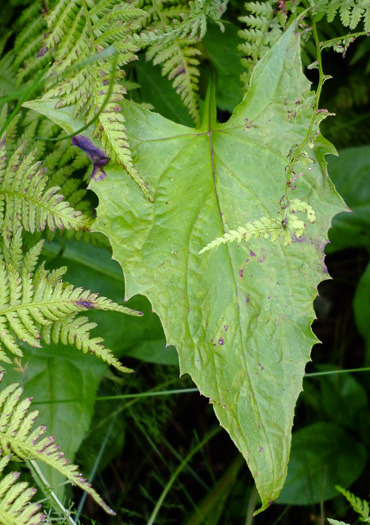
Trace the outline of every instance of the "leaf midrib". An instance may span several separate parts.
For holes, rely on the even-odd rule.
[[[265,436],[266,442],[268,445],[271,457],[273,457],[270,443],[267,436],[265,424],[263,420],[259,405],[256,400],[255,390],[251,378],[248,367],[248,364],[245,357],[245,352],[246,346],[241,328],[240,310],[239,291],[235,277],[235,273],[229,246],[230,245],[226,244],[229,262],[233,278],[236,296],[238,316],[238,325],[244,360],[249,386],[253,394],[253,402],[257,410],[261,423],[261,427]],[[215,154],[213,146],[213,140],[212,138],[213,130],[209,128],[208,134],[209,138],[213,183],[214,191],[218,208],[223,231],[223,234],[226,233],[224,221],[217,189],[216,178],[216,173],[214,161]]]

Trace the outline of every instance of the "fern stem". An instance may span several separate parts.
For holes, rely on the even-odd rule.
[[[42,78],[49,67],[50,63],[49,62],[41,72],[38,75],[35,80],[30,87],[21,97],[15,108],[9,116],[0,131],[0,138],[10,123],[19,111],[22,105],[30,96],[36,89],[40,85]]]
[[[108,103],[113,91],[116,74],[116,66],[118,58],[118,54],[114,48],[112,48],[113,50],[112,75],[111,73],[109,88],[106,96],[101,106],[98,111],[90,121],[76,131],[68,135],[64,135],[60,137],[55,138],[39,137],[35,137],[35,139],[46,141],[56,142],[74,137],[80,134],[91,126],[100,116],[103,112]]]
[[[58,497],[52,489],[49,483],[43,474],[37,463],[37,461],[33,460],[27,460],[26,463],[30,469],[34,474],[34,476],[39,483],[43,491],[47,497],[52,499],[56,506],[56,507],[60,509],[65,519],[68,521],[69,525],[78,525],[73,519],[69,510],[66,509]]]
[[[306,146],[312,139],[312,132],[317,116],[322,89],[325,79],[322,66],[322,57],[320,44],[317,31],[316,23],[312,18],[312,27],[314,39],[316,47],[316,60],[319,73],[319,79],[318,86],[316,91],[314,108],[306,135],[304,139],[295,152],[287,170],[286,181],[286,187],[287,189],[284,200],[287,205],[284,212],[284,219],[287,216],[289,204],[289,194],[291,178],[296,162]]]

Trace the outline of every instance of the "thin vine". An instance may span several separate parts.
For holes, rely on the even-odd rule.
[[[293,184],[298,177],[302,175],[301,173],[297,175],[294,168],[300,156],[308,158],[304,151],[307,145],[311,148],[313,148],[313,144],[319,134],[319,130],[313,133],[314,125],[318,124],[317,119],[318,115],[320,121],[330,115],[326,110],[320,110],[319,106],[323,83],[331,77],[323,73],[321,46],[318,36],[316,22],[312,18],[312,29],[317,52],[316,56],[316,60],[310,67],[310,69],[317,68],[319,73],[319,78],[318,85],[315,96],[315,101],[313,111],[307,133],[303,141],[296,149],[291,161],[288,166],[286,176],[286,192],[280,202],[281,210],[283,215],[282,224],[285,229],[288,219],[288,210],[290,205],[289,190],[291,191],[296,188]]]

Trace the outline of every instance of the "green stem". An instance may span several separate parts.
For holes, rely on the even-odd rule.
[[[370,368],[356,368],[358,369],[354,369],[336,370],[319,372],[313,373],[309,373],[304,376],[304,378],[308,378],[312,377],[337,374],[346,373],[350,373],[369,372]]]
[[[97,397],[95,401],[101,401],[118,399],[140,398],[145,397],[160,396],[172,394],[191,393],[200,391],[196,388],[189,388],[187,389],[180,389],[163,391],[155,392],[149,392],[134,394],[127,394],[111,396],[107,396]]]
[[[257,498],[257,490],[255,485],[253,485],[249,499],[248,503],[247,514],[245,525],[252,525],[253,521],[253,515],[255,510]]]
[[[49,67],[49,62],[46,67],[39,73],[35,80],[29,88],[25,92],[21,97],[18,103],[13,111],[9,116],[0,131],[0,138],[5,130],[21,108],[22,104],[27,100],[40,84],[42,78]]]
[[[322,57],[320,44],[317,31],[316,22],[312,19],[312,29],[317,52],[316,58],[317,66],[319,73],[319,80],[315,98],[315,103],[308,130],[304,139],[297,149],[289,165],[286,176],[286,186],[287,188],[284,201],[287,205],[284,212],[284,218],[287,217],[289,201],[289,194],[291,178],[296,162],[306,146],[312,139],[312,133],[317,116],[322,88],[325,80],[325,76],[323,72],[322,61]]]
[[[195,447],[181,463],[175,471],[168,482],[159,499],[146,525],[153,525],[155,521],[157,515],[167,494],[171,488],[178,476],[193,456],[209,441],[221,430],[221,427],[216,427]]]
[[[54,502],[56,508],[60,509],[64,517],[67,521],[69,525],[78,525],[71,516],[71,512],[64,507],[60,500],[50,486],[47,480],[44,476],[36,461],[34,460],[29,460],[25,462],[34,474],[34,476],[42,488],[44,493]]]

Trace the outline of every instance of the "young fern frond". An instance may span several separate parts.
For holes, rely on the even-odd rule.
[[[227,0],[196,0],[188,4],[179,1],[174,4],[163,1],[155,3],[151,6],[145,6],[139,1],[138,5],[144,9],[146,14],[142,22],[144,31],[137,35],[133,34],[133,39],[141,49],[147,48],[146,56],[147,60],[153,60],[154,65],[160,65],[162,69],[162,75],[167,76],[173,82],[173,86],[191,115],[196,125],[200,124],[198,103],[199,63],[198,57],[201,53],[196,46],[206,33],[207,27],[207,19],[212,19],[223,28],[221,17],[226,8]]]
[[[241,61],[246,70],[241,79],[244,84],[245,88],[247,88],[252,70],[259,59],[263,57],[280,36],[282,32],[282,27],[281,22],[276,15],[275,8],[276,4],[276,0],[268,0],[265,2],[247,2],[245,5],[248,14],[238,19],[248,26],[244,29],[239,31],[238,36],[246,41],[239,45],[238,47],[245,56]]]
[[[0,446],[2,453],[14,460],[35,460],[40,461],[64,475],[69,481],[88,493],[107,513],[114,515],[113,511],[77,470],[77,466],[69,463],[69,461],[59,449],[59,447],[55,442],[55,438],[51,436],[44,437],[46,426],[39,426],[33,430],[33,426],[39,414],[38,410],[29,411],[33,399],[29,398],[21,400],[23,389],[19,384],[13,383],[2,390],[0,394]],[[19,512],[23,498],[15,489],[17,499],[14,505],[14,512]],[[0,499],[0,517],[3,505],[6,508],[6,503],[12,503]],[[4,488],[8,487],[11,479],[4,483]],[[40,508],[33,506],[34,515]],[[20,525],[21,521],[8,522]],[[0,466],[6,462],[2,459]],[[0,376],[0,381],[3,377],[3,372]],[[27,504],[30,498],[25,498]],[[33,492],[28,494],[32,498]],[[26,522],[26,524],[39,522]],[[0,484],[4,482],[5,477]]]
[[[21,245],[20,229],[0,255],[0,341],[10,352],[17,356],[23,356],[18,339],[36,348],[42,347],[40,341],[43,336],[47,343],[60,341],[65,344],[73,344],[84,352],[95,353],[102,359],[124,373],[130,371],[117,360],[111,351],[103,346],[101,338],[89,338],[90,330],[95,327],[95,323],[88,323],[85,317],[76,317],[78,313],[91,309],[109,310],[137,316],[143,314],[117,304],[106,298],[81,288],[75,288],[70,284],[60,281],[66,267],[53,272],[46,271],[43,264],[35,270],[38,259],[43,245],[42,240],[23,256]],[[0,361],[11,362],[4,350],[0,348]]]
[[[281,235],[283,237],[285,246],[290,245],[294,237],[298,238],[301,237],[306,226],[304,222],[296,216],[296,212],[306,213],[308,219],[311,223],[315,222],[315,213],[312,207],[305,202],[298,199],[292,199],[289,203],[289,211],[284,212],[285,220],[265,217],[248,223],[244,226],[239,227],[237,230],[232,230],[222,236],[215,239],[202,249],[198,254],[202,254],[223,244],[234,242],[247,242],[251,239],[268,238],[275,243]],[[277,213],[282,217],[282,209]]]
[[[40,524],[44,521],[45,515],[40,510],[40,504],[31,502],[32,497],[36,494],[36,489],[29,487],[28,482],[16,482],[21,474],[15,470],[0,478],[0,523],[3,525],[36,525]],[[12,454],[8,454],[0,459],[0,477],[12,458]]]
[[[353,509],[360,517],[360,521],[367,523],[370,523],[370,510],[368,502],[366,500],[362,500],[358,497],[357,497],[349,491],[346,490],[340,486],[336,485],[335,487],[347,500],[350,504]]]
[[[60,0],[47,18],[50,31],[44,42],[44,50],[55,50],[55,60],[48,72],[48,80],[46,98],[57,98],[56,107],[74,105],[74,115],[84,117],[87,123],[95,119],[95,137],[99,136],[107,155],[114,162],[123,166],[150,201],[151,193],[134,167],[124,124],[125,120],[119,103],[127,92],[121,83],[125,73],[121,68],[136,58],[137,46],[130,36],[135,27],[135,20],[142,16],[143,11],[128,3],[123,4],[115,0],[101,0],[97,3],[90,0]]]
[[[159,44],[150,47],[147,53],[147,59],[153,59],[153,64],[162,66],[162,76],[168,75],[169,80],[173,81],[173,86],[187,108],[196,125],[200,124],[197,91],[198,93],[199,61],[197,57],[202,53],[194,46],[195,41],[177,40],[164,48]]]
[[[244,5],[248,13],[238,19],[248,26],[237,34],[246,42],[240,44],[239,48],[245,56],[241,61],[247,71],[241,77],[246,88],[252,71],[256,63],[271,47],[277,41],[292,15],[296,16],[307,7],[301,0],[278,2],[274,0],[260,1],[248,2]],[[343,25],[353,30],[363,21],[365,34],[370,32],[370,0],[309,0],[311,14],[316,21],[326,16],[329,23],[333,21],[338,13]],[[321,48],[330,47],[339,52],[345,52],[349,45],[358,36],[363,33],[345,35],[323,43]]]
[[[364,31],[368,33],[370,30],[370,11],[369,13],[370,5],[369,0],[319,0],[318,2],[315,0],[309,0],[314,14],[318,17],[326,16],[329,23],[333,21],[336,15],[338,14],[343,25],[353,30],[357,27],[362,20],[364,24]]]
[[[51,231],[64,228],[78,230],[89,229],[92,220],[71,207],[58,192],[60,188],[56,186],[46,189],[48,179],[45,173],[45,169],[41,167],[41,162],[35,162],[35,152],[24,155],[26,143],[20,146],[8,160],[5,142],[5,136],[0,144],[0,230],[8,235],[16,231],[21,225],[27,232],[33,232],[43,230],[48,226]]]

